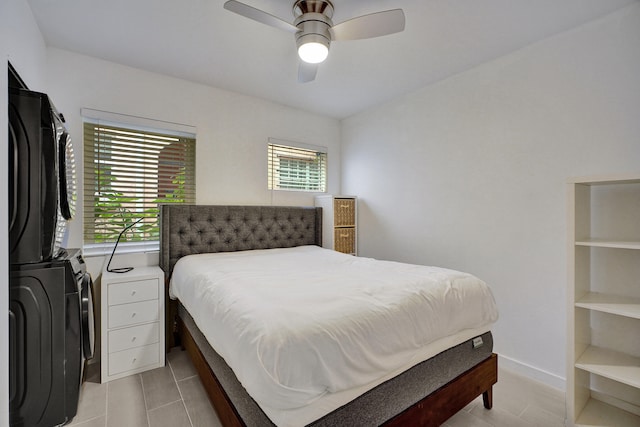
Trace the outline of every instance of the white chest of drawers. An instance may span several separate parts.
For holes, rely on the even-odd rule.
[[[137,267],[129,272],[120,274],[103,271],[102,275],[101,288],[101,382],[105,382],[165,365],[164,304],[164,272],[158,267]]]

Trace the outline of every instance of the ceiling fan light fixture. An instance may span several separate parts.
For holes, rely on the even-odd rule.
[[[328,54],[328,47],[323,44],[315,42],[310,42],[302,45],[298,48],[298,54],[301,60],[305,62],[313,64],[317,64],[323,62],[327,58]]]
[[[297,42],[298,46],[298,54],[301,60],[307,63],[314,64],[322,63],[327,58],[329,49],[329,41],[320,35],[316,34],[308,34],[298,38]]]
[[[312,64],[319,64],[325,60],[329,54],[329,40],[325,37],[319,34],[305,34],[299,36],[297,40],[298,48],[298,56],[305,62]]]
[[[294,5],[293,11],[295,18],[294,24],[298,30],[296,33],[296,41],[298,49],[298,56],[304,62],[311,64],[318,64],[323,62],[327,58],[329,49],[330,42],[332,38],[330,31],[332,24],[331,17],[333,13],[333,5],[327,0],[298,0]]]
[[[396,33],[403,31],[405,27],[405,17],[402,9],[394,9],[358,16],[342,22],[334,26],[332,19],[334,10],[331,0],[294,0],[293,10],[294,22],[290,23],[280,18],[236,0],[226,0],[224,4],[225,9],[260,23],[289,32],[295,35],[298,54],[301,61],[299,64],[298,81],[304,83],[314,80],[318,65],[327,59],[331,41],[338,41],[368,39]]]

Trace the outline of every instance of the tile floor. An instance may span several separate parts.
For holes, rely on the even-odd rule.
[[[77,427],[220,427],[220,422],[210,405],[204,389],[186,353],[174,348],[167,356],[168,362],[165,367],[127,377],[100,385],[97,365],[91,365],[81,394],[78,412],[71,425]],[[481,397],[477,399],[445,423],[446,427],[564,427],[565,397],[563,392],[500,368],[498,382],[494,389],[494,404],[492,410],[484,410]]]

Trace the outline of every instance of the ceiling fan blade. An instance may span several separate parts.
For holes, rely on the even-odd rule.
[[[225,9],[240,15],[253,20],[288,32],[294,33],[298,31],[298,28],[291,24],[275,16],[240,2],[234,0],[230,0],[224,3],[224,7]]]
[[[337,41],[344,40],[354,40],[378,37],[403,31],[405,27],[405,17],[401,8],[373,13],[361,16],[348,20],[336,25],[331,28],[332,38]]]
[[[312,64],[301,61],[299,65],[298,72],[298,83],[306,83],[315,80],[318,68],[318,64]]]

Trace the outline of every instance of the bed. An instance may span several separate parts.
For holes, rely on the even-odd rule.
[[[338,281],[358,266],[364,271],[374,271],[378,264],[319,248],[321,240],[321,209],[303,207],[162,205],[161,210],[161,265],[169,282],[173,277],[176,286],[173,291],[182,297],[168,308],[168,342],[174,335],[189,353],[223,425],[235,426],[290,425],[328,426],[341,425],[439,425],[478,396],[482,395],[485,408],[492,407],[492,386],[497,382],[497,356],[491,352],[493,343],[490,331],[484,326],[431,340],[422,355],[400,360],[394,353],[378,357],[374,351],[345,360],[357,360],[356,372],[346,369],[342,372],[334,352],[327,358],[314,351],[298,359],[300,366],[295,363],[296,351],[288,352],[292,338],[301,336],[298,330],[277,342],[286,342],[284,349],[273,356],[274,343],[263,336],[250,336],[250,332],[272,323],[271,330],[288,329],[273,313],[287,310],[283,305],[269,312],[267,300],[271,292],[257,288],[271,275],[284,288],[275,301],[280,301],[296,290],[296,284],[306,282],[300,274],[313,268],[315,260]],[[203,301],[211,295],[201,282],[226,283],[226,293],[215,296],[214,301],[238,300],[244,287],[250,291],[244,294],[246,310],[236,320],[223,324],[229,316],[226,306],[211,310],[212,318],[203,321]],[[269,343],[261,346],[257,357],[249,347],[227,347],[237,345],[215,329],[227,331],[227,335],[247,335],[246,342]],[[227,270],[234,265],[244,266],[257,264],[262,270],[249,270],[249,277],[261,276],[260,282],[248,281],[236,271]],[[233,332],[235,326],[261,310],[274,322],[258,321]],[[315,391],[306,375],[322,377],[325,387]],[[341,332],[322,328],[321,339],[329,334],[332,343]],[[366,290],[378,300],[385,294],[378,288]],[[383,351],[397,338],[390,334],[384,340]],[[285,369],[294,365],[298,376],[290,375]],[[369,283],[386,274],[381,269]],[[455,272],[463,282],[469,278],[463,273]],[[394,263],[389,267],[403,269],[406,265]],[[219,274],[213,280],[200,273]],[[301,341],[312,342],[311,336],[303,335]],[[305,297],[314,292],[312,287],[304,290]],[[377,330],[383,325],[367,320]],[[392,367],[386,375],[379,375],[378,369],[387,370]],[[345,342],[358,342],[355,334]],[[325,281],[315,288],[331,287]],[[304,373],[305,379],[296,382],[300,372]],[[343,295],[341,301],[355,299],[348,295]],[[303,310],[313,312],[316,303]],[[302,318],[291,323],[304,325]],[[268,273],[270,264],[279,266]],[[474,311],[471,304],[464,311]],[[363,329],[358,324],[350,330]],[[315,330],[311,322],[306,329]],[[291,273],[283,276],[282,269]],[[224,314],[215,318],[216,311]],[[302,273],[295,271],[299,264]],[[323,298],[319,293],[312,298]]]

